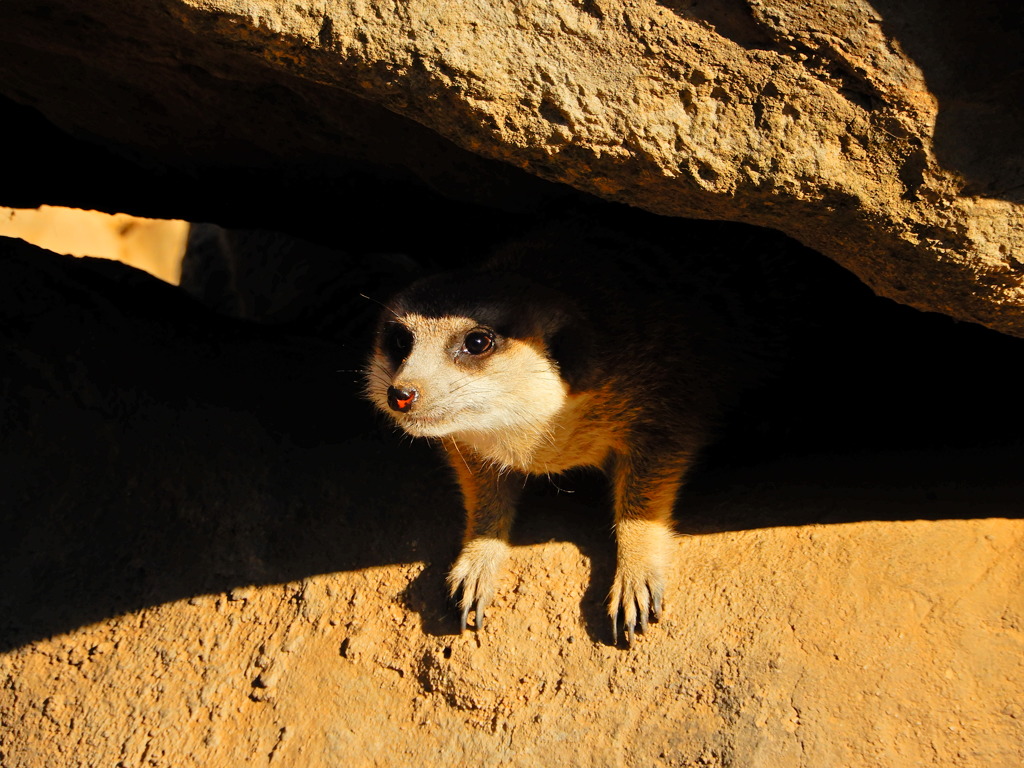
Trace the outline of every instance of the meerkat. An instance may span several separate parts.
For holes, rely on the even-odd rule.
[[[687,260],[607,234],[576,231],[554,235],[547,233],[505,247],[479,266],[420,279],[385,304],[366,372],[366,393],[371,401],[409,435],[436,439],[442,445],[461,489],[467,519],[462,549],[448,576],[448,587],[459,608],[461,630],[465,630],[471,612],[480,631],[510,550],[509,537],[525,475],[553,475],[578,467],[597,467],[608,476],[612,490],[617,559],[608,605],[614,643],[618,643],[620,618],[627,644],[662,614],[675,502],[688,470],[716,433],[720,417],[740,392],[763,375],[763,332],[745,327],[715,291],[715,280],[687,274]]]

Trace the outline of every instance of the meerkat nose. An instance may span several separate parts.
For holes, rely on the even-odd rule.
[[[391,386],[388,390],[388,404],[391,409],[403,413],[409,411],[413,403],[417,398],[418,394],[417,390],[411,387],[403,387]]]

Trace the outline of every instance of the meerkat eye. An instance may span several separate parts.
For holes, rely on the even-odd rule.
[[[396,365],[406,358],[409,354],[413,345],[413,334],[403,325],[399,323],[388,324],[385,331],[382,346],[384,352],[391,360]]]
[[[489,352],[493,349],[494,343],[494,334],[488,331],[479,330],[468,333],[465,338],[463,346],[463,350],[472,355],[481,355]]]

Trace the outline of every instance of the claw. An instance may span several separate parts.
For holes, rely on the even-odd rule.
[[[672,535],[667,525],[659,520],[627,519],[617,521],[616,532],[618,543],[618,560],[610,597],[609,612],[612,616],[614,629],[619,611],[623,615],[627,643],[632,644],[637,632],[646,633],[651,622],[659,620],[662,610],[665,566],[668,548]]]
[[[469,624],[469,616],[471,612],[475,614],[475,630],[480,631],[484,625],[484,614],[494,594],[500,569],[507,555],[508,546],[504,541],[493,539],[476,539],[465,546],[448,577],[449,593],[453,598],[459,596],[457,605],[460,612],[460,631],[465,631]]]
[[[475,608],[476,624],[476,629],[479,631],[483,629],[484,623],[485,612],[490,602],[489,596],[484,595],[478,598]]]
[[[479,595],[477,589],[468,589],[464,583],[460,589],[460,598],[457,604],[460,610],[460,632],[464,632],[469,626],[469,617],[471,613],[475,616],[474,628],[478,631],[483,629],[485,608],[489,605],[490,601],[486,596]]]
[[[627,647],[631,647],[638,634],[646,633],[651,622],[658,622],[663,608],[662,591],[659,585],[650,583],[634,588],[623,588],[617,582],[613,587],[609,600],[609,616],[611,620],[613,645],[619,645],[619,619],[622,618],[623,634]]]
[[[627,647],[631,647],[635,633],[635,623],[633,619],[628,617],[624,608],[620,606],[616,606],[615,612],[611,613],[612,633],[612,644],[616,646],[619,644],[619,629],[618,620],[621,614],[623,618],[623,637]]]

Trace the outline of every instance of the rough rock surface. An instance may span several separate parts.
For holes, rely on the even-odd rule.
[[[414,214],[414,201],[386,196],[417,177],[452,198],[520,208],[559,197],[528,174],[665,215],[739,220],[780,229],[840,262],[883,296],[1024,335],[1022,274],[1024,162],[1019,137],[1024,131],[1024,29],[1016,0],[974,4],[953,0],[911,5],[883,0],[735,0],[724,2],[565,0],[464,0],[442,3],[239,0],[151,0],[136,3],[9,0],[0,6],[0,90],[18,103],[31,105],[75,135],[95,137],[156,167],[265,179],[267,188],[301,168],[345,198]],[[446,220],[439,205],[429,215]]]
[[[1024,752],[1024,524],[1017,419],[984,394],[993,379],[1019,388],[1021,373],[1000,366],[1022,342],[962,325],[934,340],[946,353],[914,388],[900,389],[893,363],[836,397],[846,410],[866,400],[879,376],[899,418],[942,404],[945,419],[922,444],[903,444],[899,420],[867,421],[868,442],[852,441],[834,416],[817,435],[811,456],[795,453],[772,460],[710,459],[681,499],[667,614],[630,650],[611,646],[603,603],[614,565],[607,504],[596,478],[570,477],[531,488],[516,528],[514,555],[485,632],[460,635],[444,603],[444,574],[457,548],[461,521],[456,488],[431,450],[376,429],[353,381],[361,348],[346,349],[212,316],[172,288],[108,262],[69,259],[0,239],[0,741],[3,767],[280,765],[683,766],[1011,768]],[[925,345],[917,313],[896,306],[883,331],[903,357]],[[948,432],[957,417],[995,429],[971,443]],[[988,367],[964,356],[991,342],[1009,354],[984,354]],[[822,373],[834,388],[868,366]],[[822,420],[814,398],[799,397],[812,421]]]

